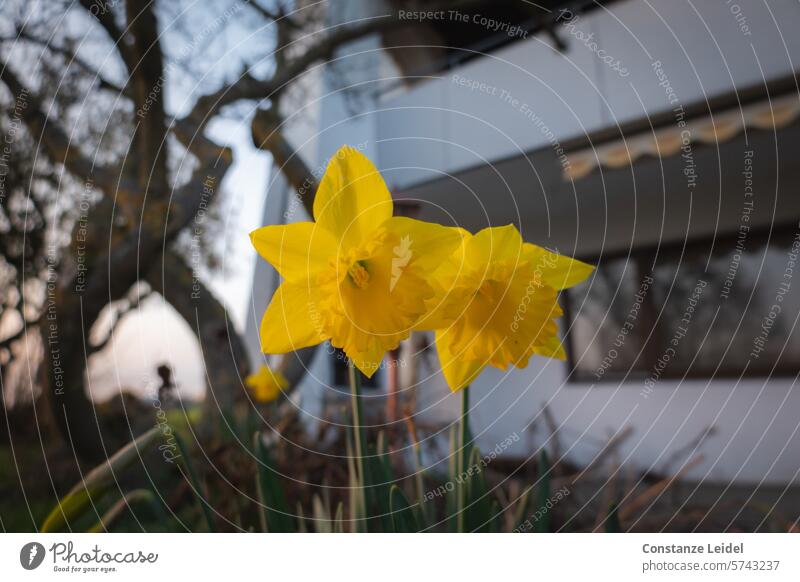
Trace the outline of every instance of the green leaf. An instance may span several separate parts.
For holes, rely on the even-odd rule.
[[[397,485],[393,485],[390,492],[390,501],[389,503],[391,515],[392,531],[396,533],[415,533],[420,531],[420,527],[413,509],[409,504],[401,489]]]
[[[531,496],[531,492],[534,486],[530,485],[520,496],[517,502],[514,515],[512,530],[519,530],[527,518],[529,513],[529,508]]]
[[[188,453],[188,449],[183,440],[177,433],[174,436],[181,454],[181,457],[186,468],[191,487],[200,507],[205,519],[209,532],[215,532],[215,528],[213,516],[211,512],[211,507],[202,488],[191,457]]]
[[[150,490],[144,489],[138,489],[124,495],[110,508],[106,511],[99,521],[93,526],[87,530],[87,533],[100,533],[110,531],[110,529],[117,519],[123,515],[125,511],[135,505],[142,503],[151,506],[156,512],[161,513],[161,508],[155,495]]]
[[[372,519],[372,530],[379,525],[382,532],[392,531],[390,500],[390,489],[394,482],[384,433],[380,432],[378,439],[377,447],[367,446],[370,454],[365,464],[369,475],[369,481],[372,485],[370,494],[367,498],[372,500],[374,510],[379,519]]]
[[[44,533],[62,531],[70,523],[81,517],[92,504],[118,484],[119,474],[136,460],[140,459],[141,451],[153,443],[161,433],[160,427],[154,427],[127,444],[111,457],[88,473],[82,482],[78,484],[59,501],[57,506],[52,510],[43,523],[40,531]]]
[[[278,476],[278,472],[263,442],[260,431],[254,434],[254,447],[256,456],[257,468],[256,478],[259,497],[262,526],[266,531],[276,533],[291,533],[295,531],[295,525],[290,512],[284,490]]]
[[[432,520],[431,510],[434,508],[426,504],[425,495],[426,491],[425,488],[424,471],[422,465],[422,460],[421,447],[412,434],[413,460],[413,466],[415,485],[416,502],[421,523],[427,526]]]
[[[618,511],[618,505],[615,503],[611,503],[609,509],[608,514],[605,520],[605,529],[606,533],[621,533],[622,531],[621,525],[619,520]]]
[[[333,533],[330,513],[324,505],[319,495],[315,494],[312,499],[312,507],[315,529],[319,533]]]
[[[306,522],[304,514],[303,508],[299,500],[296,505],[296,510],[298,527],[297,528],[298,533],[308,533],[307,531]],[[266,517],[266,512],[264,512],[264,516]]]
[[[490,511],[491,517],[488,526],[488,531],[492,533],[498,533],[501,531],[503,519],[503,512],[498,501],[493,499],[491,502]]]
[[[344,533],[344,507],[343,502],[339,501],[334,519],[334,533]]]
[[[470,532],[488,532],[491,528],[491,522],[493,517],[491,497],[489,493],[482,464],[482,457],[479,448],[472,446],[468,464],[465,469],[466,489],[466,529]]]

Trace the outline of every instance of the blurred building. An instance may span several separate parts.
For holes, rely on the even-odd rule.
[[[567,363],[534,357],[525,370],[486,370],[473,387],[473,428],[481,445],[490,448],[514,432],[525,436],[508,454],[527,457],[556,434],[560,455],[587,466],[613,437],[628,427],[632,435],[617,449],[620,464],[671,474],[700,452],[687,478],[716,482],[789,484],[798,480],[800,391],[796,385],[800,362],[800,280],[796,280],[800,184],[797,65],[800,60],[800,6],[788,0],[759,4],[624,1],[601,3],[544,2],[545,9],[524,8],[522,3],[487,2],[437,18],[408,14],[409,26],[349,44],[327,65],[308,72],[299,83],[307,89],[287,113],[289,139],[311,168],[320,169],[342,143],[361,148],[379,166],[404,214],[472,229],[514,223],[527,240],[598,265],[596,277],[563,295]],[[375,395],[398,389],[401,401],[413,390],[420,418],[443,423],[453,421],[459,405],[426,357],[415,370],[390,365],[376,375]],[[315,397],[345,380],[339,356],[322,348],[304,385],[304,408],[313,418]],[[260,358],[256,330],[278,276],[259,260],[247,330],[254,359]],[[288,212],[291,190],[275,167],[265,207],[264,224],[307,219],[301,211]],[[401,2],[331,1],[329,26],[402,8]]]

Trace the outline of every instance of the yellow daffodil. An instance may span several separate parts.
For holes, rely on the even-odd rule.
[[[272,370],[267,365],[262,365],[257,372],[246,377],[245,382],[246,386],[250,389],[254,399],[263,403],[268,403],[277,399],[281,392],[287,388],[289,384],[288,381],[280,371]]]
[[[369,377],[377,370],[386,351],[396,348],[427,313],[426,301],[435,295],[427,276],[456,249],[460,235],[450,228],[393,215],[392,198],[381,176],[367,157],[354,149],[344,146],[332,158],[318,188],[313,207],[314,221],[263,227],[251,233],[251,240],[260,255],[278,270],[283,279],[264,315],[261,328],[262,350],[267,353],[285,353],[330,340],[334,347],[342,348],[355,366]]]
[[[591,274],[593,267],[579,261],[553,253],[535,245],[524,242],[513,224],[505,227],[487,228],[472,236],[461,230],[462,242],[454,254],[434,273],[440,290],[433,300],[440,304],[430,312],[428,326],[437,327],[436,344],[444,376],[453,392],[470,384],[487,364],[505,370],[510,364],[523,369],[533,354],[562,359],[566,356],[558,336],[556,319],[562,315],[557,299],[558,291],[578,284]]]

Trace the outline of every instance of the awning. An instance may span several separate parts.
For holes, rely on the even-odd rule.
[[[719,113],[686,121],[684,126],[675,123],[654,131],[644,132],[595,147],[586,148],[566,154],[569,162],[564,168],[564,180],[571,181],[581,179],[589,174],[600,165],[612,169],[624,168],[643,156],[666,157],[678,154],[683,146],[694,143],[717,144],[729,141],[748,128],[763,129],[780,129],[792,123],[800,114],[800,99],[796,93],[774,99],[769,99]]]

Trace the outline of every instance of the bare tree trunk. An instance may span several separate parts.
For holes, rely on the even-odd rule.
[[[243,378],[247,373],[247,358],[243,340],[234,327],[224,306],[198,278],[189,265],[175,251],[167,251],[160,260],[148,271],[146,279],[153,289],[159,292],[170,305],[174,307],[192,329],[197,337],[202,351],[207,383],[205,425],[216,415],[230,410],[243,385]]]
[[[30,132],[40,141],[50,158],[75,176],[100,189],[123,205],[123,211],[132,219],[126,231],[114,237],[99,256],[87,257],[88,271],[85,284],[77,285],[73,265],[52,258],[47,289],[47,301],[42,323],[54,415],[64,435],[79,456],[90,462],[107,457],[107,452],[117,448],[115,443],[105,443],[103,425],[86,393],[85,382],[90,332],[105,305],[124,296],[143,276],[170,301],[201,337],[210,386],[209,401],[223,407],[231,402],[239,387],[245,359],[240,341],[227,320],[224,308],[192,275],[190,270],[179,258],[168,252],[159,264],[176,284],[167,289],[157,267],[160,254],[195,216],[201,203],[209,204],[232,161],[231,151],[212,142],[202,134],[206,125],[223,107],[243,100],[270,97],[276,103],[280,92],[313,63],[329,58],[340,45],[402,24],[395,14],[335,29],[291,59],[281,55],[275,75],[259,80],[247,73],[216,91],[198,99],[189,113],[168,127],[197,157],[200,163],[189,183],[173,191],[168,185],[164,138],[168,129],[162,99],[163,64],[153,3],[135,0],[126,3],[127,25],[119,26],[111,10],[98,11],[93,0],[79,0],[86,12],[94,17],[113,42],[130,76],[122,92],[133,99],[136,110],[145,113],[139,117],[141,135],[136,138],[135,172],[120,172],[117,166],[100,167],[82,155],[56,121],[48,118],[43,107],[4,63],[0,63],[0,78],[16,97],[23,95],[29,103],[22,116]],[[280,133],[278,120],[263,112],[253,121],[253,134],[258,146],[271,152],[300,193],[306,209],[311,209],[317,182]],[[315,353],[313,347],[285,358],[282,365],[296,384]],[[199,297],[188,291],[200,284]],[[145,208],[135,202],[147,200]],[[307,185],[302,190],[298,179]]]

